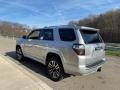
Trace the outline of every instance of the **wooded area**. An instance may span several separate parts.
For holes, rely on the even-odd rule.
[[[29,33],[30,29],[27,25],[23,25],[18,23],[14,23],[5,21],[0,21],[0,35],[4,36],[13,37],[19,37],[23,35],[25,35]]]
[[[107,12],[104,14],[99,15],[97,16],[93,16],[95,15],[89,16],[89,17],[82,20],[77,21],[73,21],[69,22],[69,24],[73,24],[83,26],[87,26],[96,28],[100,29],[100,33],[105,42],[114,43],[120,43],[120,10],[115,10]]]

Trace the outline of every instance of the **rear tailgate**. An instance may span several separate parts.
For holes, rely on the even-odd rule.
[[[98,32],[98,31],[94,30],[90,30],[86,29],[88,30],[83,29],[85,30],[80,30],[80,31],[82,35],[83,41],[84,39],[85,46],[85,50],[86,62],[85,60],[86,65],[92,64],[100,61],[105,55],[104,46],[105,48],[105,46],[102,39],[101,38]]]
[[[104,58],[105,54],[104,47],[104,43],[101,43],[97,44],[89,44],[85,45],[85,50],[86,62],[85,60],[86,64],[87,65],[97,62],[98,62],[103,59],[101,58]]]

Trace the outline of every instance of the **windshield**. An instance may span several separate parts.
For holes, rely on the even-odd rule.
[[[86,30],[80,30],[81,33],[85,43],[87,44],[96,43],[101,43],[102,41],[102,40],[98,32],[99,31]]]

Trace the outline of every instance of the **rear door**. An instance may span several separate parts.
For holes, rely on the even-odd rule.
[[[86,64],[91,64],[101,60],[104,56],[105,55],[104,48],[105,46],[101,37],[100,36],[99,32],[94,30],[80,30],[80,31],[82,35],[83,41],[84,39],[85,46],[85,50],[86,60]]]

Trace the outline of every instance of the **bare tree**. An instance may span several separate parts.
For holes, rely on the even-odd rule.
[[[30,29],[29,26],[17,23],[15,23],[4,21],[0,21],[0,35],[4,36],[13,37],[19,37],[23,35],[28,34],[29,31],[30,33]]]

